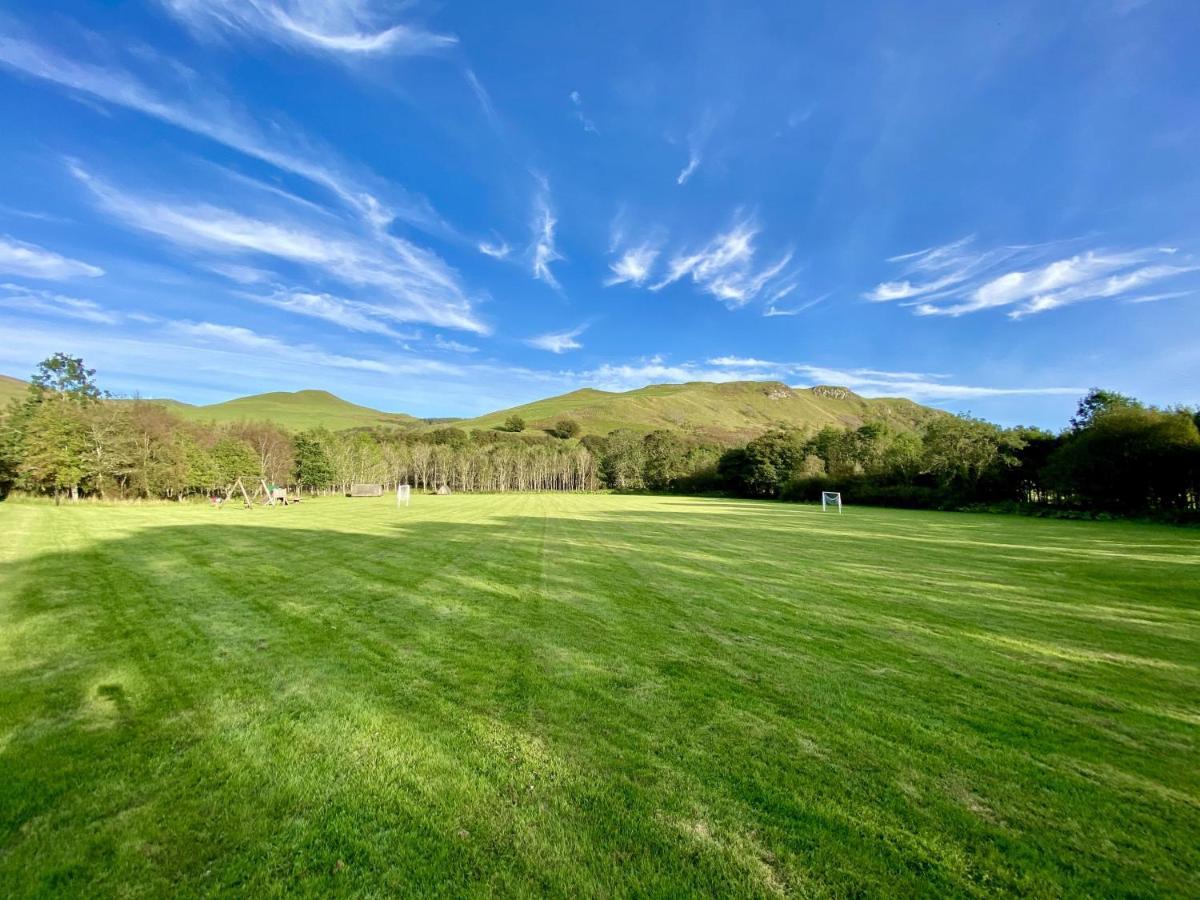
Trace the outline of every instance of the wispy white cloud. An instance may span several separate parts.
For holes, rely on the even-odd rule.
[[[627,283],[640,286],[646,281],[659,254],[660,250],[648,244],[642,244],[625,250],[617,260],[610,264],[611,276],[604,281],[605,286],[613,286],[618,284]]]
[[[687,139],[688,153],[688,160],[677,176],[676,185],[684,186],[700,166],[703,160],[704,151],[716,123],[711,110],[706,110],[699,125],[690,132]]]
[[[887,262],[902,264],[902,272],[906,277],[901,280],[880,283],[866,294],[866,299],[876,302],[902,301],[934,294],[961,284],[980,272],[1007,259],[1024,248],[1008,247],[986,252],[970,249],[975,237],[969,236],[950,243],[890,257]]]
[[[148,198],[122,191],[73,163],[69,169],[89,189],[101,208],[131,227],[154,234],[186,248],[227,256],[261,255],[315,268],[345,284],[367,289],[373,308],[383,311],[394,321],[420,322],[484,333],[489,330],[477,317],[456,273],[434,254],[397,237],[375,234],[363,237],[329,225],[283,220],[264,220],[211,204]]]
[[[599,131],[593,120],[586,116],[583,110],[583,102],[580,93],[576,90],[570,91],[569,98],[573,107],[572,111],[574,116],[581,125],[585,132],[598,135]]]
[[[36,245],[0,236],[0,272],[44,280],[61,281],[79,277],[97,277],[104,274],[103,268],[70,258]]]
[[[1015,319],[1086,301],[1124,296],[1140,290],[1154,282],[1197,270],[1198,266],[1174,266],[1150,265],[1102,277],[1091,277],[1086,274],[1072,274],[1060,277],[1052,271],[1058,265],[1069,266],[1073,264],[1085,271],[1090,267],[1076,263],[1077,258],[1052,265],[1036,274],[1038,280],[1048,282],[1049,286],[1041,290],[1024,293],[1021,304],[1007,314]],[[951,306],[948,311],[936,310],[931,314],[958,314]],[[976,311],[976,304],[960,304],[967,312]],[[930,314],[926,304],[918,308],[919,314]]]
[[[700,152],[693,147],[689,152],[689,158],[687,164],[682,168],[677,177],[676,183],[681,186],[686,183],[700,166],[702,159]]]
[[[477,353],[479,348],[456,341],[448,339],[439,334],[434,336],[434,345],[439,349],[457,353],[470,354]]]
[[[0,306],[21,311],[53,316],[77,319],[96,323],[113,324],[120,320],[120,316],[91,300],[76,298],[42,290],[37,290],[10,283],[0,284]]]
[[[435,234],[453,234],[453,229],[439,216],[426,199],[389,184],[386,189],[392,199],[386,201],[345,171],[346,166],[335,161],[331,152],[315,148],[292,128],[276,129],[268,136],[252,117],[216,95],[199,93],[193,79],[178,87],[178,97],[168,97],[161,92],[170,79],[163,74],[171,71],[169,64],[156,66],[154,88],[125,69],[94,65],[22,38],[0,34],[0,65],[65,88],[80,96],[127,108],[205,138],[304,179],[327,190],[374,228],[383,229],[396,218]]]
[[[711,365],[730,368],[744,368],[748,367],[757,368],[770,367],[776,364],[750,357],[724,356],[719,356],[706,361]]]
[[[364,0],[217,0],[162,0],[164,7],[200,34],[226,33],[248,38],[264,37],[278,44],[304,50],[352,56],[426,53],[455,44],[458,40],[453,36],[433,33],[413,24],[399,23],[383,26],[384,18],[378,4]]]
[[[24,209],[5,204],[0,204],[0,212],[8,216],[34,220],[60,223],[69,221],[67,218],[38,210],[32,210]]]
[[[1125,302],[1133,304],[1138,304],[1155,302],[1192,296],[1197,296],[1200,292],[1196,290],[1184,290],[1137,296],[1128,298]]]
[[[569,331],[545,334],[527,339],[526,342],[529,346],[557,354],[561,354],[571,350],[580,349],[583,345],[575,339],[586,330],[589,325],[583,324]]]
[[[457,373],[457,368],[438,361],[412,357],[399,357],[388,359],[361,358],[328,352],[311,344],[295,343],[237,326],[209,322],[171,321],[164,323],[164,329],[169,333],[194,339],[205,344],[242,349],[277,357],[301,355],[308,363],[317,366],[357,370],[390,375],[438,373]]]
[[[242,285],[268,284],[278,279],[276,274],[266,269],[234,263],[215,262],[206,264],[208,269],[232,281]]]
[[[1161,280],[1173,278],[1200,269],[1191,259],[1172,266],[1154,263],[1155,256],[1172,254],[1175,248],[1121,250],[1089,250],[1063,258],[1046,258],[1055,245],[1011,246],[981,251],[970,248],[970,237],[952,243],[890,258],[889,262],[901,263],[907,275],[925,276],[881,283],[864,295],[873,302],[902,302],[915,308],[916,315],[954,317],[987,310],[1007,308],[1009,318],[1017,319],[1080,302],[1127,296]]]
[[[557,221],[550,205],[548,182],[543,178],[539,178],[539,189],[534,198],[534,208],[531,226],[533,237],[529,252],[532,265],[532,274],[536,278],[555,288],[560,286],[550,267],[551,263],[565,258],[556,250],[555,237]]]
[[[375,305],[344,298],[325,293],[317,293],[299,290],[277,292],[266,296],[251,295],[251,300],[298,315],[331,322],[351,331],[378,334],[396,340],[412,340],[415,336],[412,332],[398,332],[386,320],[394,318],[389,309]]]
[[[899,396],[927,402],[948,402],[1002,396],[1077,396],[1086,389],[1076,386],[1023,386],[1001,387],[952,383],[946,374],[880,370],[871,368],[837,368],[797,362],[781,362],[728,355],[715,357],[702,362],[669,363],[657,356],[627,364],[606,364],[594,369],[569,374],[579,382],[610,390],[628,390],[654,383],[700,381],[719,382],[761,380],[780,381],[799,388],[821,385],[845,387],[865,397]]]
[[[472,90],[485,116],[494,129],[500,130],[500,121],[489,93],[472,68],[467,67],[464,71],[464,76]]]
[[[770,302],[762,314],[766,317],[788,317],[798,315],[805,311],[822,303],[831,296],[833,292],[828,292],[796,305],[786,308],[781,308]],[[793,290],[789,290],[781,296],[789,296]],[[781,297],[775,297],[771,299],[781,299]]]
[[[785,271],[792,259],[792,251],[787,251],[774,262],[763,267],[756,266],[756,250],[754,242],[760,228],[749,220],[738,220],[728,231],[718,235],[697,252],[676,254],[669,262],[667,274],[649,288],[656,291],[688,276],[702,289],[735,309],[753,300],[766,286]]]
[[[482,241],[478,243],[478,250],[483,254],[496,259],[504,259],[508,257],[511,252],[511,248],[505,241],[499,240],[494,242]]]

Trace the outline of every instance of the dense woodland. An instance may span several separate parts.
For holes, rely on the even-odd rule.
[[[818,499],[822,490],[841,490],[847,503],[936,508],[990,507],[1194,518],[1200,505],[1200,410],[1151,408],[1118,393],[1093,389],[1082,401],[1068,428],[1059,434],[1023,427],[1005,429],[967,416],[939,416],[919,434],[895,431],[876,421],[854,428],[770,431],[741,446],[714,446],[675,431],[618,431],[579,438],[579,425],[567,419],[536,433],[514,416],[498,429],[466,431],[450,425],[424,430],[393,428],[290,432],[269,422],[243,422],[223,425],[187,423],[154,401],[116,401],[105,398],[81,360],[60,354],[42,363],[25,400],[12,403],[0,422],[0,495],[13,490],[62,498],[134,499],[222,496],[239,476],[249,483],[262,479],[309,493],[346,492],[352,483],[412,484],[419,491],[446,485],[454,491],[591,491],[720,492],[739,496],[804,501]]]

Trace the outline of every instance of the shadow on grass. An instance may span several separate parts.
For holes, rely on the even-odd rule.
[[[11,726],[0,745],[0,885],[4,894],[220,891],[602,893],[757,895],[802,890],[954,893],[1051,885],[1070,893],[1120,885],[1186,889],[1197,817],[1182,751],[1195,747],[1195,731],[1154,711],[1196,700],[1187,670],[1136,665],[1140,656],[1186,665],[1196,640],[1194,606],[1163,590],[1175,569],[1066,556],[1056,566],[965,554],[961,543],[866,540],[847,522],[798,527],[766,505],[706,519],[675,512],[495,517],[483,521],[394,523],[378,534],[328,531],[246,519],[154,528],[74,554],[48,554],[17,563],[4,574],[6,649],[0,711]],[[1037,637],[1041,645],[1087,643],[1111,649],[1114,661],[1030,653],[1015,639]],[[1103,619],[1077,596],[1082,582],[1110,599]],[[1111,617],[1124,604],[1141,611],[1141,630]],[[1079,844],[1075,834],[1107,834],[1107,840]]]

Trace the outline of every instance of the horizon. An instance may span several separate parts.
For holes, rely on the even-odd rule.
[[[203,405],[269,391],[326,390],[354,404],[421,417],[471,417],[587,387],[619,392],[662,383],[760,381],[847,387],[863,397],[897,397],[998,422],[1062,429],[1089,387],[1109,388],[1159,406],[1196,404],[1200,377],[1200,278],[1197,59],[1189,44],[1200,8],[1171,0],[1062,4],[1004,2],[979,10],[870,4],[853,19],[831,4],[608,6],[602,9],[326,0],[148,0],[112,8],[60,0],[0,14],[0,107],[10,125],[0,153],[11,178],[0,194],[0,371],[22,380],[55,351],[82,357],[108,391]]]
[[[475,419],[575,393],[590,391],[616,396],[656,387],[685,387],[691,385],[745,384],[779,384],[791,390],[813,390],[819,388],[844,389],[864,399],[877,400],[915,400],[895,394],[864,395],[842,385],[826,384],[791,384],[775,380],[744,379],[719,382],[709,381],[657,382],[626,389],[614,390],[585,386],[578,387],[559,395],[541,395],[518,401],[507,406],[486,409],[471,415],[437,414],[416,414],[403,409],[390,409],[359,402],[327,388],[301,388],[293,390],[269,390],[247,394],[233,394],[209,402],[194,403],[173,397],[145,395],[139,392],[108,392],[108,399],[127,401],[158,402],[175,402],[194,407],[203,407],[273,395],[293,395],[305,393],[324,394],[336,400],[388,415],[407,415],[420,420],[450,422]],[[1069,430],[1069,417],[1057,425],[1033,425],[1029,422],[993,423],[1005,427],[1039,427],[1051,433],[1063,433]],[[27,379],[19,379],[6,373],[0,373],[0,377],[8,377],[28,384]],[[1166,404],[1159,408],[1176,408],[1184,404]],[[935,404],[919,404],[934,409],[941,409]],[[967,410],[960,414],[975,415]],[[101,380],[97,372],[97,383]],[[1072,414],[1077,411],[1073,405]]]

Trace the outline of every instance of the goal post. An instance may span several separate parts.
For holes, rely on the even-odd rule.
[[[831,492],[823,491],[821,497],[821,503],[823,512],[832,506],[836,506],[838,513],[842,513],[842,498],[840,492]]]
[[[407,484],[398,484],[396,492],[397,506],[409,506],[411,495],[411,487]]]

